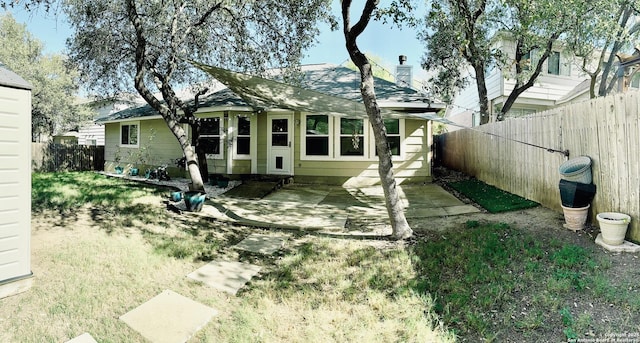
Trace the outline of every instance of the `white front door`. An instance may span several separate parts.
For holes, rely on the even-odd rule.
[[[268,153],[267,174],[293,175],[293,151],[292,147],[293,141],[293,116],[290,114],[278,114],[268,116]]]

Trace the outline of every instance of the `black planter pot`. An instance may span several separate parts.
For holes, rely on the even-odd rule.
[[[559,187],[562,202],[562,206],[574,208],[580,208],[585,207],[590,204],[594,197],[596,192],[596,186],[592,184],[588,184],[580,183],[562,179],[564,180],[560,180]]]

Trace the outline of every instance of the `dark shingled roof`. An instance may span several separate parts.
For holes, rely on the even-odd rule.
[[[29,90],[33,87],[25,80],[14,72],[7,69],[2,65],[0,63],[0,86]]]
[[[303,75],[300,86],[307,89],[338,97],[361,102],[360,83],[360,73],[345,67],[327,64],[301,66]],[[429,103],[429,99],[424,95],[413,89],[399,86],[392,82],[379,78],[375,78],[375,90],[378,101],[383,102]],[[214,107],[252,107],[230,89],[226,88],[209,95],[199,98],[199,108]],[[115,121],[128,119],[143,118],[159,114],[148,105],[127,109],[97,120],[100,122]]]

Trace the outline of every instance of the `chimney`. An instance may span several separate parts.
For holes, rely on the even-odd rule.
[[[399,55],[398,59],[400,64],[396,68],[396,85],[400,87],[407,87],[412,88],[412,66],[408,65],[404,65],[407,60],[407,55]]]

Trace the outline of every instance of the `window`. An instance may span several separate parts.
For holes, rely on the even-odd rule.
[[[340,156],[364,156],[364,149],[365,145],[364,136],[364,120],[362,119],[340,118]]]
[[[553,51],[549,56],[547,61],[548,63],[548,73],[554,75],[560,75],[560,53],[556,51]]]
[[[528,71],[529,70],[534,70],[537,66],[538,63],[540,59],[540,54],[538,50],[536,49],[532,49],[523,55],[521,59],[522,70]]]
[[[249,117],[243,117],[239,116],[237,119],[237,124],[236,147],[236,155],[250,155],[251,151],[251,121]]]
[[[273,146],[284,147],[289,146],[289,119],[272,119],[271,122],[271,134],[272,138],[271,145]]]
[[[400,124],[400,119],[385,119],[384,123],[387,133],[387,139],[391,152],[391,154],[395,156],[399,156],[401,151],[401,147]]]
[[[214,117],[212,118],[205,118],[201,119],[200,133],[198,140],[199,148],[206,154],[208,158],[221,158],[222,155],[221,150],[221,124],[220,117]]]
[[[129,146],[136,147],[138,146],[139,128],[139,123],[138,122],[134,123],[121,123],[120,130],[120,146]]]
[[[329,124],[329,117],[326,115],[307,115],[305,123],[305,154],[308,156],[329,156],[330,151],[329,146],[330,142],[329,135],[330,131]]]
[[[401,156],[402,151],[401,147],[403,139],[401,134],[404,130],[404,121],[400,119],[384,119],[384,123],[387,133],[387,142],[391,152],[392,156]],[[377,150],[375,144],[375,139],[371,136],[370,143],[370,148],[372,152],[372,157],[377,157],[378,155]],[[370,132],[373,134],[373,131]]]
[[[634,88],[636,89],[640,88],[640,72],[638,72],[633,75],[630,82],[630,88]]]

